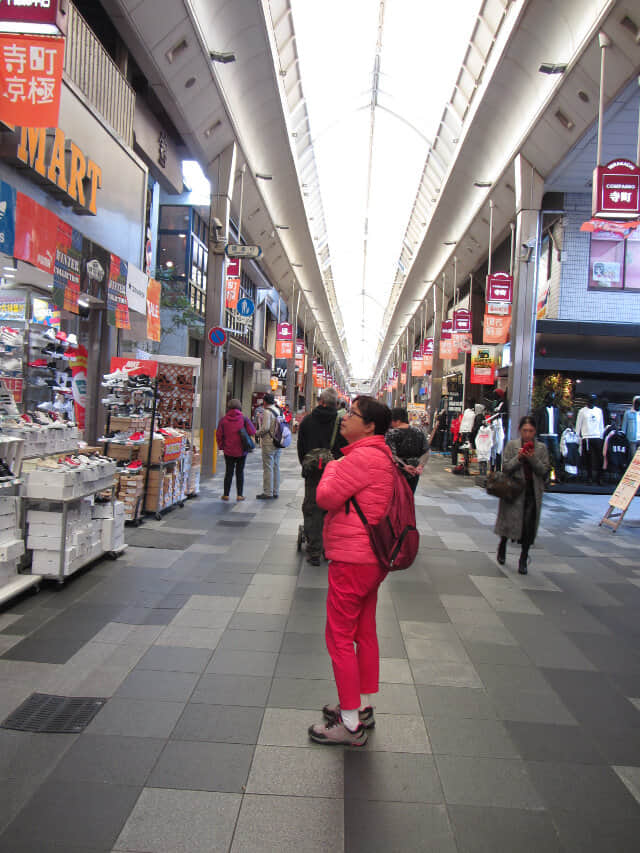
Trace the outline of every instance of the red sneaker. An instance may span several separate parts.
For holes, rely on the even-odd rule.
[[[140,431],[138,431],[129,436],[129,441],[133,441],[135,442],[142,441],[144,438],[144,432]]]
[[[139,460],[135,460],[126,465],[126,470],[134,473],[141,470],[143,466],[143,462]]]

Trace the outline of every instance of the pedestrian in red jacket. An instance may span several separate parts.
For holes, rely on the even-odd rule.
[[[332,661],[339,699],[339,705],[325,705],[322,711],[326,722],[309,727],[309,736],[313,741],[324,744],[365,745],[368,729],[375,724],[371,696],[379,691],[379,651],[375,620],[378,588],[387,573],[381,570],[371,546],[367,531],[349,501],[354,495],[370,524],[377,524],[386,512],[392,495],[394,474],[392,456],[384,437],[391,420],[390,408],[367,396],[359,396],[353,401],[350,411],[341,421],[340,432],[347,442],[342,458],[328,463],[317,489],[317,504],[328,511],[324,524],[324,548],[329,561],[329,586],[327,602],[326,644]]]
[[[256,430],[252,422],[242,414],[241,402],[234,398],[228,401],[226,414],[221,418],[216,431],[216,438],[219,449],[223,451],[225,462],[225,471],[222,500],[228,502],[233,478],[235,471],[237,496],[237,501],[244,501],[243,491],[244,481],[244,468],[248,450],[244,448],[240,433],[243,427],[250,436],[255,435]]]

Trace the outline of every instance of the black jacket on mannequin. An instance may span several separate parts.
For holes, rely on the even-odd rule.
[[[537,436],[550,434],[559,436],[561,434],[560,423],[560,410],[555,404],[548,407],[544,404],[534,411]],[[548,421],[548,408],[551,408],[553,413],[553,430],[550,431]]]

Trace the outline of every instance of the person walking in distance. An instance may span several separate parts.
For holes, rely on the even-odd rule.
[[[302,420],[298,433],[297,451],[305,483],[305,495],[302,507],[304,522],[304,532],[307,543],[307,561],[312,565],[320,565],[323,548],[322,531],[325,511],[317,505],[316,490],[324,471],[323,460],[328,460],[332,455],[338,459],[342,455],[341,448],[346,445],[346,440],[339,435],[340,418],[336,406],[338,397],[335,388],[326,388],[320,395],[317,407]],[[323,454],[316,452],[320,450],[327,450],[332,452]]]
[[[497,554],[497,562],[504,566],[508,539],[519,542],[521,546],[518,570],[519,574],[527,574],[528,553],[535,540],[540,518],[545,481],[550,469],[549,455],[546,446],[541,442],[536,440],[536,429],[534,416],[524,416],[519,422],[519,437],[508,442],[504,450],[502,471],[524,484],[524,488],[514,500],[500,499],[494,532],[501,537]]]
[[[377,524],[387,511],[392,494],[395,475],[391,452],[384,439],[391,420],[390,408],[368,396],[355,397],[348,415],[341,419],[340,431],[347,444],[343,451],[343,458],[328,463],[318,485],[316,497],[318,505],[327,511],[324,526],[324,547],[329,561],[327,606],[326,643],[332,662],[339,700],[338,705],[325,705],[322,710],[325,722],[309,727],[309,737],[316,743],[361,746],[367,741],[367,730],[375,724],[371,696],[379,691],[379,651],[376,627],[377,590],[387,573],[381,569],[371,545],[367,530],[349,501],[357,495],[358,504],[370,524]]]
[[[237,501],[243,501],[244,469],[246,458],[248,451],[243,445],[240,431],[244,428],[249,436],[253,436],[256,432],[253,423],[243,415],[241,408],[241,402],[234,398],[228,401],[226,414],[221,418],[216,431],[216,438],[219,449],[223,451],[225,462],[225,473],[222,500],[228,501],[234,473],[236,480]]]
[[[264,411],[262,417],[262,425],[257,434],[260,439],[263,465],[263,492],[257,495],[258,500],[278,499],[280,480],[280,469],[279,465],[281,448],[275,446],[273,439],[273,432],[276,419],[282,416],[282,411],[275,403],[275,396],[268,391],[264,396]]]
[[[423,431],[417,427],[409,425],[407,408],[398,407],[391,410],[391,428],[386,435],[386,442],[392,452],[393,457],[401,472],[409,484],[411,491],[415,493],[419,479],[429,455],[429,442]]]

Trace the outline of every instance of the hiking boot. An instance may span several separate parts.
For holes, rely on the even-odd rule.
[[[317,743],[325,745],[364,746],[366,743],[368,735],[364,726],[360,723],[355,732],[351,732],[344,724],[340,718],[333,721],[322,723],[318,723],[309,727],[308,733],[311,740]]]
[[[364,709],[359,711],[359,722],[367,729],[375,727],[374,711],[373,707],[369,706]],[[336,721],[340,719],[340,704],[334,705],[325,705],[322,710],[323,715],[328,722]]]
[[[272,499],[272,495],[268,495],[264,493],[262,493],[257,495],[256,494],[256,498],[260,500],[267,500]]]

